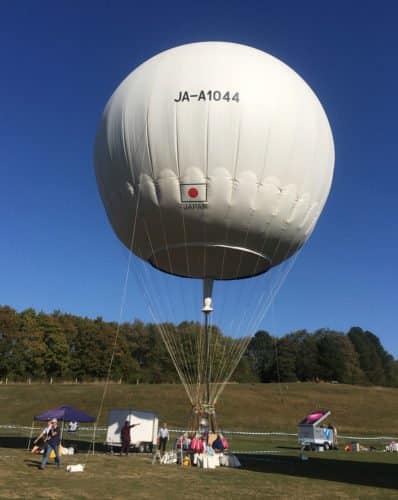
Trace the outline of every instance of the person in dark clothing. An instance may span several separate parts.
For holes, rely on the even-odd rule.
[[[220,435],[218,434],[212,445],[212,447],[216,453],[220,453],[224,451],[224,446]]]
[[[124,425],[121,430],[121,443],[122,443],[120,455],[124,455],[122,454],[128,455],[129,450],[131,441],[130,429],[138,425],[139,425],[139,423],[130,425],[130,421],[126,420]]]
[[[50,422],[50,428],[47,434],[46,442],[47,448],[44,455],[41,463],[39,469],[43,470],[46,466],[50,456],[51,452],[54,451],[55,455],[55,461],[59,469],[61,465],[59,450],[61,440],[60,431],[58,426],[57,419],[52,419]]]

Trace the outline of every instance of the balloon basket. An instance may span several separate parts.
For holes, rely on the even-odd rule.
[[[207,442],[209,434],[213,434],[219,432],[217,420],[215,406],[210,404],[203,404],[192,407],[191,417],[188,428],[191,433],[199,434],[205,437]]]

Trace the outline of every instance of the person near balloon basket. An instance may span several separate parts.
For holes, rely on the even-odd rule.
[[[169,431],[167,427],[167,423],[163,423],[163,426],[159,429],[158,436],[159,446],[158,444],[158,449],[162,455],[165,453],[169,436]]]
[[[218,434],[216,439],[213,441],[212,446],[213,450],[217,453],[221,453],[223,452],[225,448],[221,437],[220,434]]]

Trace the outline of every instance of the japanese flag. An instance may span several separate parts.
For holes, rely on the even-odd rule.
[[[181,202],[207,202],[207,184],[180,184],[181,194]]]

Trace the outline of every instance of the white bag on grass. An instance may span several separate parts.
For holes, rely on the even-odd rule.
[[[68,465],[66,468],[67,472],[83,472],[85,467],[85,464],[75,464],[73,465]]]

